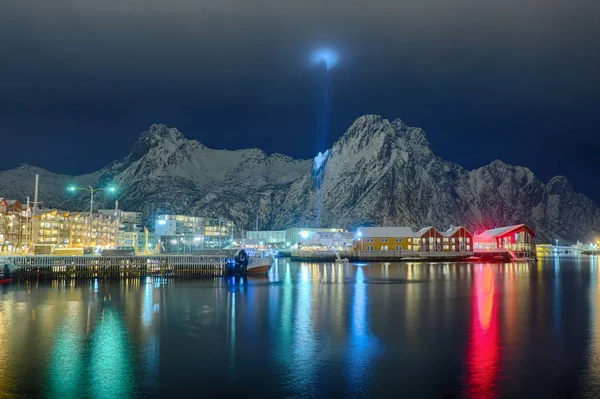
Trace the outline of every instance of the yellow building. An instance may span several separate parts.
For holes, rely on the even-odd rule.
[[[36,210],[35,214],[32,218],[32,239],[34,244],[50,244],[62,247],[74,247],[97,246],[105,247],[110,246],[114,246],[118,227],[118,221],[109,216],[105,216],[98,214],[93,214],[91,226],[90,225],[90,218],[88,213],[63,211],[57,210]]]
[[[413,242],[418,243],[414,233],[410,227],[362,227],[357,230],[354,242],[353,249],[361,251],[414,251]]]

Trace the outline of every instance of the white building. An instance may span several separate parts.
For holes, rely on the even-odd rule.
[[[162,251],[172,253],[189,253],[195,250],[214,248],[223,248],[233,245],[233,222],[227,220],[181,215],[161,215],[155,221],[155,233],[160,238]]]
[[[98,213],[106,216],[110,216],[114,218],[112,219],[118,218],[120,225],[120,230],[129,232],[142,231],[143,227],[142,212],[134,212],[112,209],[114,210],[99,210]]]
[[[131,247],[135,248],[136,252],[144,253],[145,252],[152,252],[156,251],[159,243],[158,237],[155,233],[145,230],[147,231],[120,231],[118,234],[118,239],[119,247]]]

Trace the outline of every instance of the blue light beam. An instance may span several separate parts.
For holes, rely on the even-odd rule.
[[[338,54],[333,50],[329,48],[321,48],[314,51],[312,55],[312,63],[317,66],[324,65],[327,70],[329,70],[338,64],[339,58]]]

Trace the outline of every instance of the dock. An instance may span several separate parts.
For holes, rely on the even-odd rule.
[[[476,250],[473,252],[427,252],[423,251],[419,252],[415,251],[349,251],[345,252],[323,251],[295,251],[291,253],[291,260],[295,261],[316,262],[332,262],[339,260],[347,259],[351,262],[400,262],[404,261],[417,262],[449,262],[469,260],[494,261],[524,261],[535,260],[536,256],[534,251],[512,251],[502,249],[498,250]]]
[[[149,276],[158,277],[219,277],[227,274],[232,260],[229,256],[221,255],[170,255],[126,256],[47,256],[34,255],[30,256],[0,256],[0,263],[11,263],[19,267],[13,278],[27,280],[37,279],[41,280],[67,278],[72,279],[145,277]]]
[[[317,261],[330,262],[339,259],[347,259],[351,262],[381,262],[404,261],[459,261],[474,256],[474,252],[427,252],[405,251],[351,251],[345,252],[323,251],[317,251],[313,252],[307,251],[296,251],[291,253],[291,260],[296,261]]]

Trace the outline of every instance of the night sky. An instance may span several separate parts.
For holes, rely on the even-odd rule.
[[[127,154],[136,137],[156,121],[177,127],[189,138],[195,138],[210,147],[234,149],[251,147],[309,159],[336,141],[359,115],[372,113],[424,128],[437,155],[471,169],[497,159],[531,168],[544,182],[556,174],[565,174],[576,188],[600,202],[598,174],[600,143],[600,2],[596,0],[456,0],[282,1],[264,0],[102,0],[0,0],[0,129],[3,141],[0,169],[9,169],[25,161],[57,172],[73,174],[93,171]],[[340,63],[328,71],[331,110],[328,137],[317,140],[324,97],[324,67],[311,64],[311,52],[324,46],[337,50]]]

